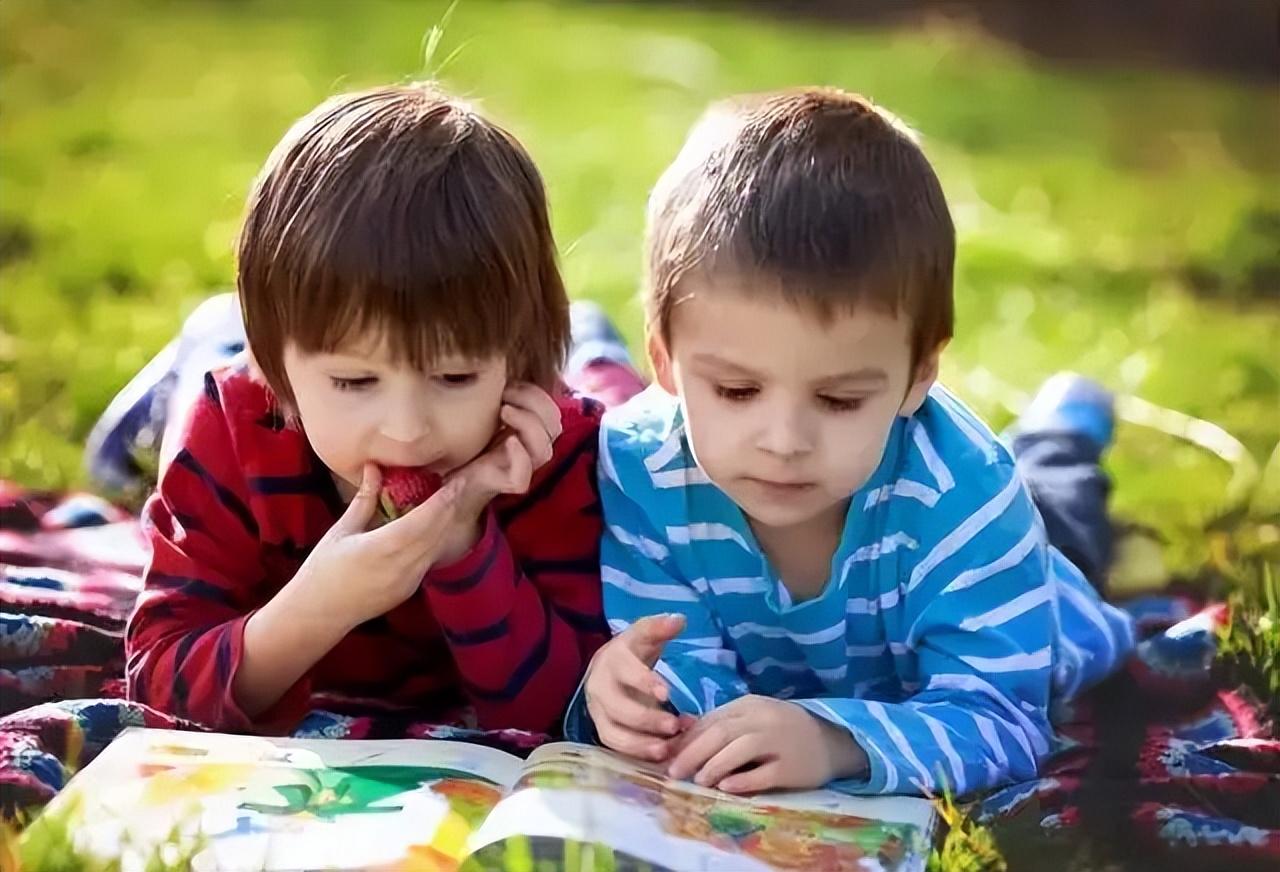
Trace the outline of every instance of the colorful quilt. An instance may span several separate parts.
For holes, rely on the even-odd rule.
[[[1218,686],[1213,668],[1214,629],[1225,613],[1187,593],[1144,598],[1127,603],[1145,637],[1128,669],[1072,705],[1054,713],[1063,743],[1040,779],[1003,788],[977,801],[976,816],[992,825],[998,845],[1012,869],[1280,869],[1280,741],[1262,703],[1243,689]],[[0,481],[0,814],[9,821],[39,808],[127,725],[200,730],[200,726],[123,699],[123,628],[139,588],[145,550],[136,518],[94,496],[31,493]],[[337,738],[458,738],[524,754],[548,737],[519,731],[483,732],[470,727],[467,713],[352,712],[336,700],[305,718],[295,735]]]

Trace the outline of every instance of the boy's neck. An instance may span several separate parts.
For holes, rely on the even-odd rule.
[[[850,500],[844,500],[812,518],[801,523],[784,527],[774,527],[761,524],[748,516],[747,520],[767,559],[794,601],[800,602],[821,596],[829,580],[832,560],[839,547]]]

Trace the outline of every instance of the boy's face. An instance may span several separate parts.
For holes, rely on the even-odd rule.
[[[690,277],[681,287],[681,301],[673,308],[669,326],[670,347],[651,339],[650,352],[659,383],[682,398],[690,442],[701,469],[757,524],[777,529],[844,515],[847,498],[867,481],[880,462],[894,418],[917,411],[936,375],[938,352],[934,352],[912,372],[909,321],[872,311],[837,314],[825,321],[769,292],[746,294],[731,285]]]
[[[366,461],[385,466],[424,466],[442,475],[467,463],[486,447],[497,430],[503,391],[507,382],[506,359],[501,355],[479,360],[450,356],[439,359],[424,373],[403,362],[393,363],[385,343],[371,339],[345,345],[331,353],[306,354],[291,343],[285,348],[284,365],[296,402],[296,412],[315,452],[337,478],[346,497],[358,487]]]

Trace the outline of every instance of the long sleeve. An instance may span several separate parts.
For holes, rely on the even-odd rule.
[[[265,576],[257,521],[249,506],[249,488],[236,456],[217,386],[211,376],[180,434],[181,444],[143,511],[143,525],[152,549],[142,591],[126,632],[127,686],[130,698],[217,729],[237,730],[285,725],[302,716],[309,693],[301,681],[270,710],[251,723],[232,698],[232,680],[242,656],[244,626],[257,603]]]
[[[425,595],[449,645],[462,680],[462,689],[474,706],[481,726],[550,731],[558,724],[593,652],[608,638],[601,611],[599,563],[600,512],[595,490],[596,430],[594,424],[563,433],[556,443],[556,453],[531,484],[528,494],[518,501],[488,511],[482,537],[468,553],[451,565],[431,569],[424,583]]]
[[[932,517],[954,519],[901,566],[900,590],[904,603],[897,641],[890,643],[903,687],[910,695],[900,700],[831,697],[795,700],[817,716],[848,729],[867,753],[870,768],[865,777],[831,785],[855,793],[938,793],[946,786],[958,794],[1036,776],[1038,763],[1050,751],[1052,735],[1047,713],[1052,669],[1055,595],[1049,572],[1050,554],[1039,518],[1018,476],[1009,474],[1000,490],[979,506],[965,505],[966,493],[955,490],[932,510]]]
[[[671,561],[670,544],[648,523],[642,510],[609,475],[601,475],[601,500],[607,524],[601,543],[601,573],[604,584],[604,607],[610,628],[616,635],[640,617],[663,613],[679,613],[687,621],[681,634],[669,643],[654,670],[671,686],[671,702],[680,713],[701,715],[747,693],[747,683],[740,677],[737,653],[725,645],[718,625],[702,595],[708,586],[705,580],[684,578]]]

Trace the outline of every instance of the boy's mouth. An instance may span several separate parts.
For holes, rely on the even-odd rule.
[[[816,486],[813,482],[780,481],[764,479],[748,476],[745,480],[759,488],[781,494],[790,494],[803,493]]]

